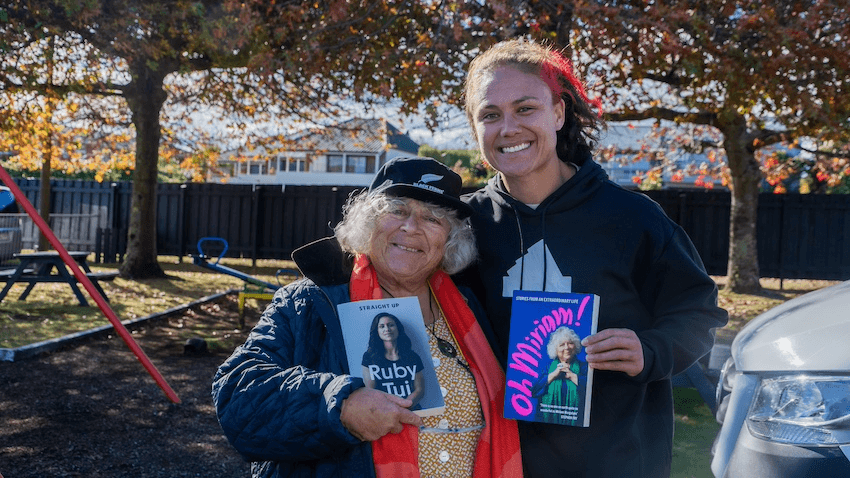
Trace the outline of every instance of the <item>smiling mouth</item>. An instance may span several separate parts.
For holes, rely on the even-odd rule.
[[[416,253],[421,251],[419,250],[404,246],[400,244],[395,243],[394,246],[404,251],[409,252]]]
[[[498,148],[500,152],[505,153],[512,153],[521,151],[530,147],[531,143],[527,142],[525,143],[519,144],[514,146]]]

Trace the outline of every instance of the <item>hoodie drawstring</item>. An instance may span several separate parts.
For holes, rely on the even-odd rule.
[[[520,274],[520,285],[519,289],[524,291],[524,265],[525,255],[524,242],[521,224],[519,214],[513,204],[509,202],[507,204],[509,205],[515,217],[518,232],[520,243],[520,255],[519,253],[521,267]]]
[[[551,205],[547,205],[541,212],[541,225],[543,272],[543,278],[542,291],[546,291],[548,272],[548,261],[546,245],[546,216],[548,209]],[[524,265],[526,253],[524,242],[523,231],[518,212],[513,204],[507,203],[510,207],[515,217],[520,243],[520,263],[521,267],[520,274],[520,283],[519,290],[524,290]]]
[[[546,216],[548,209],[551,205],[551,203],[541,211],[541,235],[542,239],[543,269],[543,282],[542,291],[546,291],[547,282],[548,274],[547,267],[548,269],[548,257],[546,243]]]

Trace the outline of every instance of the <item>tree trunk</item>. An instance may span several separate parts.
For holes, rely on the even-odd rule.
[[[39,211],[41,217],[48,225],[50,224],[51,182],[51,154],[52,148],[46,148],[42,163],[40,178]],[[52,248],[46,236],[41,232],[39,232],[38,251],[46,251]]]
[[[759,186],[761,178],[759,164],[751,147],[752,141],[747,135],[745,119],[736,115],[729,123],[723,125],[721,129],[724,135],[724,145],[731,174],[731,207],[727,280],[727,289],[737,293],[755,293],[761,291],[758,257],[757,238],[757,219]]]
[[[135,68],[131,67],[134,77],[125,94],[136,131],[136,142],[135,165],[127,241],[127,249],[124,260],[119,269],[121,277],[137,279],[166,276],[157,261],[156,236],[156,200],[158,153],[161,135],[160,120],[160,111],[167,97],[163,87],[164,74],[150,69],[141,59]]]
[[[50,180],[51,176],[53,143],[55,95],[52,89],[54,66],[55,36],[49,36],[46,67],[48,76],[46,95],[46,136],[42,148],[42,164],[40,180],[39,214],[46,224],[50,225],[51,193],[51,185]],[[52,248],[50,243],[44,233],[39,231],[38,251],[46,251]]]

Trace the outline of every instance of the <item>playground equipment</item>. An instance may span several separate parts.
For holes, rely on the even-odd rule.
[[[6,170],[0,164],[0,179],[9,189],[52,246],[54,247],[73,274],[84,287],[113,326],[115,330],[125,343],[131,350],[168,398],[174,403],[180,403],[180,399],[148,357],[135,341],[104,298],[97,289],[90,278],[82,271],[75,260],[71,257],[66,249],[13,180]],[[0,159],[4,159],[16,153],[0,152]]]
[[[197,243],[198,255],[192,256],[194,264],[207,269],[236,277],[246,282],[238,296],[239,316],[240,327],[244,327],[244,304],[246,299],[252,298],[262,300],[271,300],[275,291],[284,285],[281,281],[281,276],[292,276],[296,279],[302,275],[299,270],[291,268],[282,268],[277,270],[275,276],[277,284],[267,282],[253,276],[219,263],[228,250],[228,243],[225,239],[218,237],[202,237]],[[222,249],[213,263],[210,260],[212,256],[204,251],[204,244],[219,243]]]

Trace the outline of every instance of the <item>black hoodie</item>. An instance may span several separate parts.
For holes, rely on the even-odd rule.
[[[645,367],[640,375],[632,378],[621,372],[596,371],[594,376],[590,428],[525,422],[519,423],[525,473],[529,477],[583,476],[592,478],[669,476],[673,433],[673,408],[671,378],[708,353],[713,343],[713,329],[725,325],[728,314],[717,306],[717,289],[686,233],[666,216],[659,206],[644,195],[621,188],[610,181],[599,165],[588,158],[576,174],[534,209],[516,200],[506,192],[497,174],[484,188],[464,198],[477,212],[472,219],[481,257],[476,266],[459,278],[471,284],[485,307],[496,336],[495,351],[505,367],[507,354],[512,293],[514,289],[588,293],[600,295],[599,329],[624,328],[635,330],[643,346]]]

